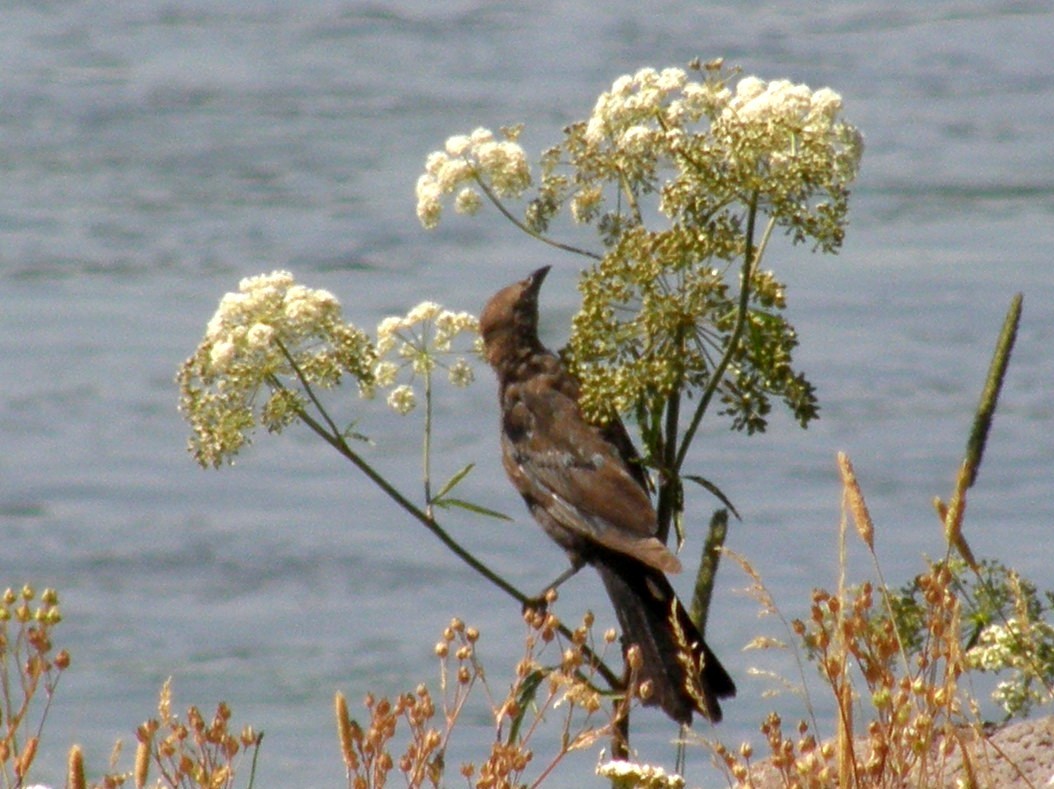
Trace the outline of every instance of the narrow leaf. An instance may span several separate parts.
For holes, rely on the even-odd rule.
[[[475,463],[469,463],[453,475],[441,488],[436,494],[433,499],[433,504],[438,504],[436,500],[441,499],[466,477],[474,467]]]
[[[460,508],[482,515],[505,521],[512,521],[513,519],[503,513],[464,500],[453,498],[443,498],[445,499],[433,500],[432,504],[443,509]]]
[[[538,689],[548,672],[543,670],[536,670],[525,678],[516,697],[517,711],[510,727],[507,743],[515,743],[527,711],[533,707],[533,703]]]
[[[725,495],[715,484],[704,478],[696,475],[684,475],[683,478],[696,483],[705,489],[721,501],[722,504],[730,510],[737,520],[742,520],[738,512],[732,503]]]

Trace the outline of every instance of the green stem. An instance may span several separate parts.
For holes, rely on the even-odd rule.
[[[713,370],[690,423],[680,444],[672,470],[675,474],[679,473],[703,416],[718,388],[736,352],[746,325],[749,309],[753,271],[766,245],[774,226],[774,220],[770,219],[760,244],[755,247],[754,240],[758,210],[758,195],[755,191],[749,202],[746,233],[746,244],[741,272],[741,286],[737,308],[736,321],[723,355]]]
[[[623,170],[619,169],[619,182],[633,215],[634,221],[637,226],[643,225],[643,219],[638,200],[630,187],[628,180]]]
[[[675,468],[677,456],[680,409],[680,389],[668,395],[664,416],[665,422],[662,439],[660,475],[657,508],[658,538],[666,543],[668,539],[679,496],[680,480]]]
[[[425,420],[422,453],[424,498],[427,515],[431,518],[434,514],[431,492],[431,466],[430,462],[432,419],[432,389],[431,370],[426,368],[424,375],[425,383]]]
[[[535,239],[561,250],[593,259],[598,261],[604,259],[601,255],[575,246],[556,241],[531,228],[511,214],[497,196],[474,170],[473,177],[485,195],[505,217],[518,228]]]

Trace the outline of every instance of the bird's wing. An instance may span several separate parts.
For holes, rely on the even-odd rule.
[[[634,557],[665,572],[680,571],[680,562],[656,536],[657,518],[649,497],[639,481],[639,473],[629,467],[616,446],[604,439],[601,430],[584,419],[575,400],[541,376],[506,387],[503,406],[503,451],[506,468],[520,492],[560,525],[585,540]]]

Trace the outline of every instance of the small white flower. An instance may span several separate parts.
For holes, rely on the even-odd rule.
[[[653,132],[649,127],[637,124],[629,127],[622,134],[619,141],[619,146],[623,149],[630,153],[642,153],[646,151],[653,136]]]
[[[452,192],[463,184],[473,179],[473,169],[471,164],[463,158],[449,159],[439,169],[435,177],[439,191],[444,194]]]
[[[448,163],[450,159],[449,155],[442,151],[434,151],[427,156],[425,166],[425,173],[435,178],[444,165]]]
[[[468,151],[472,144],[471,138],[467,135],[454,135],[447,139],[445,146],[445,150],[450,156],[459,157],[464,155]]]
[[[611,780],[614,786],[620,789],[683,789],[685,782],[683,777],[675,773],[668,773],[661,767],[622,760],[613,760],[597,766],[596,773]]]
[[[437,303],[429,301],[423,301],[413,307],[406,317],[406,323],[410,325],[434,319],[443,309]]]
[[[259,349],[266,348],[270,343],[275,333],[274,327],[264,323],[256,323],[250,327],[246,335],[246,341],[249,347],[255,349]]]
[[[222,374],[228,367],[235,355],[236,351],[236,347],[233,342],[226,340],[222,340],[214,343],[210,351],[209,360],[212,372],[218,374]]]
[[[490,141],[479,144],[475,149],[475,155],[478,160],[480,169],[484,175],[488,177],[495,191],[501,196],[519,196],[530,184],[530,175],[525,153],[519,144],[507,140],[499,142]]]
[[[393,410],[402,415],[406,415],[416,407],[416,396],[411,386],[403,384],[396,387],[390,392],[387,398],[387,403]]]
[[[474,380],[474,370],[464,358],[457,360],[449,369],[449,379],[452,384],[457,387],[462,388],[469,386]]]
[[[644,67],[639,69],[634,76],[633,81],[640,86],[650,86],[654,84],[658,77],[658,71],[653,67]]]
[[[374,372],[375,385],[379,387],[386,388],[393,385],[399,370],[399,366],[391,361],[380,361],[375,365]]]
[[[812,114],[831,117],[841,109],[842,103],[842,97],[836,92],[826,87],[818,90],[811,96],[811,110]]]
[[[478,192],[469,187],[465,187],[458,194],[455,200],[455,210],[459,213],[473,215],[478,212],[482,204],[482,200]]]
[[[687,76],[684,70],[676,67],[664,68],[659,74],[657,82],[659,89],[665,92],[670,92],[681,89],[687,81]]]
[[[634,78],[629,75],[622,75],[613,82],[610,94],[623,96],[628,95],[632,90],[634,82]]]
[[[764,92],[766,85],[765,81],[755,76],[747,76],[740,80],[736,87],[735,101],[740,104],[746,103]]]

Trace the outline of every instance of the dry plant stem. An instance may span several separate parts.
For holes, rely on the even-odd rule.
[[[839,530],[839,562],[838,595],[839,605],[836,617],[834,649],[838,667],[838,676],[829,678],[833,685],[838,709],[837,728],[837,736],[838,778],[840,787],[849,787],[857,784],[853,728],[852,689],[849,679],[849,662],[850,652],[846,640],[845,611],[850,604],[846,588],[847,554],[846,536],[847,528],[847,516],[844,507]]]
[[[430,531],[450,550],[479,574],[524,606],[531,602],[531,598],[509,583],[479,560],[446,532],[434,518],[414,504],[352,449],[317,397],[312,387],[284,346],[280,346],[305,391],[319,413],[322,421],[317,420],[302,407],[297,408],[298,417],[315,433],[355,466],[401,508]],[[622,688],[622,684],[615,673],[586,647],[585,654],[612,689]],[[285,389],[284,384],[272,375],[269,380],[270,385],[278,389]],[[574,634],[562,623],[558,628],[562,634],[569,638]]]
[[[253,755],[250,767],[250,771],[248,783],[246,789],[254,789],[257,765],[261,745],[264,733],[260,732],[257,736],[253,749]]]
[[[843,499],[853,517],[859,536],[867,548],[880,584],[879,589],[890,621],[896,621],[891,594],[883,573],[874,544],[874,528],[871,516],[850,459],[844,452],[837,452],[837,460],[843,485]],[[906,675],[910,670],[908,656],[899,630],[894,628],[894,635],[897,642],[903,670]]]
[[[760,603],[764,614],[771,614],[776,616],[785,632],[791,636],[789,641],[797,669],[800,686],[805,692],[802,697],[813,732],[820,730],[814,707],[808,691],[809,684],[806,677],[805,664],[794,628],[784,615],[765,585],[759,573],[744,556],[729,548],[723,546],[720,553],[731,558],[752,581],[751,596]]]

